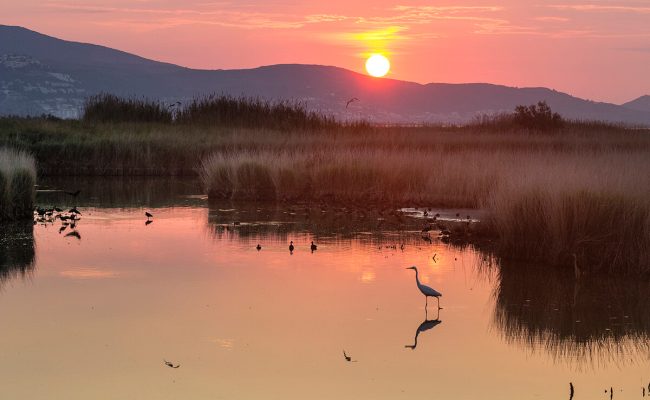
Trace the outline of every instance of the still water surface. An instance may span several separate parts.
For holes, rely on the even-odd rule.
[[[67,199],[59,192],[39,192],[41,204],[77,205],[84,215],[76,225],[80,238],[59,233],[61,222],[7,227],[0,246],[0,314],[3,338],[0,344],[0,381],[4,399],[397,399],[568,399],[570,381],[576,386],[576,399],[610,398],[604,390],[614,387],[614,399],[637,399],[650,382],[650,300],[648,283],[594,280],[576,285],[569,277],[535,269],[524,275],[518,265],[499,265],[498,260],[470,246],[456,247],[436,240],[424,242],[417,229],[382,229],[376,218],[327,209],[241,204],[208,204],[191,183],[148,180],[135,182],[74,183],[83,190],[78,200]],[[419,267],[421,281],[443,292],[439,314],[433,298],[425,311],[425,300],[416,287],[411,264]],[[154,213],[153,223],[145,224],[144,210]],[[175,370],[164,365],[163,358],[181,366]],[[314,253],[308,250],[312,239],[320,246]],[[290,239],[297,245],[293,255],[287,250]],[[343,349],[354,362],[344,360]]]

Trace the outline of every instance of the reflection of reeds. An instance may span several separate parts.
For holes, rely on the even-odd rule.
[[[32,214],[35,194],[36,170],[35,162],[32,156],[24,152],[5,148],[0,148],[0,220],[7,219],[29,218]]]
[[[282,242],[300,235],[310,236],[318,243],[334,240],[347,240],[353,238],[369,245],[400,251],[400,245],[422,247],[430,245],[421,238],[422,221],[412,218],[404,217],[401,213],[394,210],[365,210],[353,207],[338,207],[315,204],[294,205],[247,202],[211,201],[208,219],[208,229],[213,236],[220,239],[227,238],[246,241],[256,244],[260,241]],[[466,242],[458,246],[467,246]],[[239,224],[233,225],[236,220]]]
[[[37,193],[37,200],[39,205],[46,207],[58,206],[63,208],[77,206],[81,208],[93,207],[112,208],[151,207],[151,208],[162,207],[205,204],[198,195],[198,180],[192,178],[178,179],[173,178],[145,177],[46,177],[41,180],[41,187],[45,189],[59,189],[59,191],[41,191]],[[67,188],[83,188],[77,197],[66,195],[61,189],[65,190]]]
[[[650,282],[608,279],[599,276],[576,281],[570,272],[560,273],[538,266],[528,266],[525,270],[519,266],[506,263],[500,266],[495,296],[494,322],[508,342],[520,343],[534,351],[543,350],[549,352],[556,360],[577,361],[576,366],[586,361],[593,366],[624,360],[645,360],[650,354],[650,315],[647,311],[650,306]]]
[[[33,232],[33,224],[31,220],[26,222],[12,222],[4,224],[2,233],[0,233],[0,285],[15,278],[28,276],[34,269],[35,250]]]

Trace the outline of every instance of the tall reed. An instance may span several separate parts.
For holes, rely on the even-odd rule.
[[[408,148],[391,150],[360,147],[315,149],[308,151],[265,150],[216,152],[202,161],[201,176],[207,191],[212,198],[314,200],[398,206],[412,204],[435,206],[487,208],[489,217],[487,222],[499,239],[499,247],[507,257],[565,265],[571,261],[571,254],[576,254],[585,271],[636,274],[650,274],[650,175],[642,172],[650,170],[650,160],[646,151],[577,149],[573,150],[485,150],[448,151],[443,148],[425,151]]]
[[[112,123],[121,122],[149,122],[168,123],[172,121],[172,113],[170,109],[160,102],[150,100],[143,98],[125,98],[107,93],[102,93],[97,95],[91,96],[85,100],[83,112],[83,120],[89,122],[108,122]]]
[[[7,148],[0,148],[0,219],[17,219],[32,217],[33,206],[35,197],[36,171],[36,166],[34,158],[25,152]]]

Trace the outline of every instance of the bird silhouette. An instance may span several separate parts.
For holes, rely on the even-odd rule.
[[[414,345],[405,345],[405,348],[409,348],[414,351],[417,346],[418,342],[418,337],[420,333],[429,330],[433,328],[442,322],[439,318],[439,310],[438,315],[435,320],[428,320],[427,311],[425,307],[425,319],[418,327],[415,334],[414,341]]]
[[[180,366],[180,364],[178,364],[174,365],[173,363],[166,360],[163,360],[165,365],[171,368],[179,368]]]
[[[148,220],[154,217],[153,216],[153,215],[147,211],[146,213],[145,211],[145,216],[146,216]]]
[[[352,360],[351,356],[348,356],[345,351],[346,350],[343,350],[343,354],[346,361],[349,362],[357,362],[357,360]]]
[[[291,241],[289,247],[289,249],[291,253],[293,252],[295,248],[293,244],[293,241]]]
[[[348,108],[348,106],[352,103],[356,101],[359,101],[359,99],[355,97],[354,97],[350,99],[346,102],[346,108]]]
[[[411,269],[415,270],[416,276],[415,274],[416,282],[417,286],[421,293],[425,295],[425,310],[428,303],[428,297],[435,297],[438,302],[438,309],[441,309],[439,299],[442,295],[441,293],[430,287],[420,283],[418,275],[418,271],[416,266],[412,266],[405,269]]]
[[[67,227],[67,225],[63,225],[59,230],[59,234],[63,232]]]
[[[152,223],[153,223],[153,220],[147,219],[145,222],[145,226],[147,226]]]
[[[312,240],[311,245],[311,251],[312,253],[317,250],[317,246]]]
[[[82,215],[82,213],[75,207],[74,207],[70,209],[69,212],[70,213]]]
[[[262,248],[263,247],[259,244],[258,243],[256,247],[257,251],[260,251]]]

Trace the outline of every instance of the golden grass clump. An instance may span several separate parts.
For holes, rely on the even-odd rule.
[[[571,254],[577,254],[579,267],[585,272],[596,272],[638,274],[650,274],[650,174],[641,172],[650,170],[650,161],[645,153],[611,151],[606,153],[583,152],[570,156],[548,156],[548,161],[542,164],[532,162],[524,163],[490,195],[486,202],[490,217],[489,221],[498,235],[501,252],[509,257],[569,266],[573,263]]]
[[[34,157],[24,152],[6,148],[0,148],[0,219],[15,219],[32,217],[33,207],[35,196],[36,170]]]
[[[212,198],[310,200],[358,204],[400,206],[414,204],[442,207],[478,207],[487,209],[489,217],[486,223],[498,237],[501,253],[509,258],[544,262],[555,265],[568,265],[576,253],[583,271],[632,274],[650,274],[650,174],[640,172],[650,170],[647,150],[574,148],[557,150],[552,147],[540,150],[528,148],[481,151],[470,146],[467,150],[449,151],[443,147],[420,150],[407,147],[392,150],[370,146],[351,148],[331,146],[309,151],[267,149],[216,152],[204,159],[201,169],[202,182]]]

